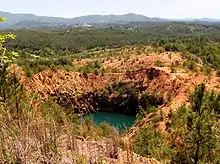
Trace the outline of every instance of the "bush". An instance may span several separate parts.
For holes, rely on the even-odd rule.
[[[138,114],[136,116],[136,120],[141,120],[147,116],[149,114],[157,111],[157,108],[154,106],[150,107],[148,109],[144,110],[143,108],[139,110]]]
[[[197,71],[197,67],[196,62],[192,60],[187,60],[189,61],[185,61],[183,64],[183,66],[193,71]]]
[[[204,66],[203,73],[208,76],[211,76],[212,72],[212,69],[208,66]]]
[[[161,133],[155,130],[149,129],[150,128],[145,128],[144,130],[143,128],[135,138],[134,143],[134,151],[138,154],[145,157],[152,156],[153,156],[153,149],[161,147],[163,140]]]
[[[100,135],[101,136],[105,137],[116,136],[117,133],[115,132],[117,132],[114,128],[114,127],[105,122],[102,123],[98,126]]]
[[[136,121],[141,120],[147,116],[147,112],[143,109],[140,109],[137,115],[136,116]]]
[[[162,61],[158,60],[156,62],[155,60],[155,64],[154,62],[155,66],[160,67],[164,67],[165,65]]]
[[[170,148],[164,144],[164,136],[157,130],[154,127],[150,126],[150,127],[142,129],[139,132],[135,137],[134,140],[134,152],[138,154],[145,157],[153,157],[157,159],[158,160],[162,160],[171,158],[173,151],[174,150]]]
[[[94,68],[100,69],[101,67],[101,61],[100,60],[96,60],[94,63]]]
[[[101,61],[99,60],[95,60],[97,61],[92,61],[87,63],[87,65],[83,66],[78,69],[78,71],[83,73],[84,75],[89,73],[93,73],[92,72],[96,74],[94,75],[98,75],[100,71],[101,65]]]
[[[216,72],[216,76],[219,77],[220,77],[220,70],[217,70]]]
[[[95,68],[94,71],[94,73],[97,77],[99,74],[99,69]]]
[[[171,61],[172,58],[172,54],[170,53],[169,52],[168,56]]]
[[[171,73],[176,73],[176,68],[175,63],[172,62],[171,66],[170,67]]]
[[[54,63],[57,65],[67,65],[72,66],[72,61],[70,57],[58,57],[60,58],[56,59]]]
[[[170,67],[171,71],[171,73],[176,73],[176,67]]]
[[[103,77],[106,71],[106,68],[104,66],[101,70],[101,74]]]

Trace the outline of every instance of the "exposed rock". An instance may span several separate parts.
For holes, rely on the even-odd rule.
[[[101,162],[102,160],[102,163],[106,162],[106,164],[126,164],[130,163],[139,164],[158,164],[160,163],[156,160],[152,158],[145,158],[138,155],[129,151],[124,151],[118,147],[115,143],[111,142],[101,141],[89,141],[78,139],[76,139],[74,147],[77,154],[86,158],[87,158],[88,164],[92,164],[90,163],[96,164]],[[68,163],[72,163],[70,161],[73,159],[69,158],[68,157],[68,152],[67,155],[63,157],[62,161],[64,161]]]

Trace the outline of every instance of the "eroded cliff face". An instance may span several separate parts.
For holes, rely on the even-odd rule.
[[[142,93],[155,94],[165,100],[164,103],[173,100],[181,88],[183,88],[184,77],[177,73],[171,73],[168,65],[171,65],[172,62],[179,62],[183,61],[179,54],[172,54],[172,61],[169,57],[168,53],[160,54],[151,53],[153,54],[131,55],[128,60],[114,59],[111,61],[102,58],[103,62],[102,67],[107,68],[108,72],[116,68],[121,70],[121,73],[106,73],[97,75],[91,74],[84,75],[73,71],[69,72],[62,70],[46,70],[35,75],[23,82],[27,90],[31,92],[36,92],[40,94],[42,99],[46,99],[50,97],[55,101],[65,107],[74,107],[79,113],[87,111],[95,111],[101,107],[109,110],[115,104],[117,99],[126,99],[130,93],[119,94],[120,90],[114,89],[107,96],[103,93],[114,84],[124,84],[124,90],[128,90],[135,89],[135,92]],[[80,61],[72,61],[76,67],[82,67],[92,60],[83,59]],[[168,66],[161,68],[162,67],[156,67],[154,63],[159,60],[163,62]]]
[[[106,96],[104,93],[107,87],[111,87],[114,83],[118,84],[121,83],[129,89],[134,89],[140,93],[144,93],[160,95],[163,99],[163,103],[158,105],[158,111],[162,111],[166,119],[158,125],[161,130],[165,132],[165,124],[167,120],[167,116],[171,108],[174,110],[179,108],[183,104],[188,104],[188,96],[191,91],[193,91],[196,86],[202,83],[206,84],[207,89],[213,89],[217,92],[219,92],[219,78],[215,76],[215,70],[210,77],[204,75],[200,72],[193,72],[181,67],[177,67],[177,70],[174,74],[170,69],[170,64],[173,62],[182,62],[184,59],[177,55],[173,55],[172,60],[169,59],[167,54],[160,54],[158,55],[155,54],[151,55],[142,55],[136,56],[125,62],[121,66],[121,61],[113,61],[112,63],[104,62],[105,66],[110,70],[116,67],[122,67],[122,73],[106,73],[97,75],[93,74],[87,74],[86,76],[80,73],[74,72],[69,72],[62,70],[46,70],[35,75],[29,79],[25,79],[23,75],[21,81],[29,92],[36,92],[40,94],[42,99],[46,99],[50,97],[55,101],[61,105],[68,108],[74,108],[79,113],[85,113],[98,111],[100,109],[114,112],[114,104],[117,104],[120,99],[126,99],[129,94],[118,95],[120,94],[114,90]],[[125,139],[129,140],[138,132],[141,127],[147,126],[150,120],[150,116],[138,122],[129,130]],[[157,60],[161,60],[165,63],[165,67],[158,67],[153,63]],[[142,68],[135,71],[135,68],[140,64]],[[131,65],[134,60],[135,62]]]
[[[61,105],[68,108],[74,107],[79,113],[83,113],[88,111],[93,112],[99,109],[104,109],[108,110],[113,108],[114,104],[117,104],[117,100],[122,99],[126,99],[129,95],[129,93],[120,94],[113,89],[110,91],[112,92],[107,95],[104,94],[104,90],[113,85],[123,85],[125,91],[133,89],[138,93],[143,93],[154,94],[163,98],[165,103],[168,97],[171,99],[176,96],[176,95],[182,86],[182,78],[165,72],[165,71],[154,68],[147,68],[142,70],[123,73],[110,73],[102,75],[98,75],[90,74],[86,77],[79,73],[73,72],[67,72],[63,70],[57,70],[55,71],[49,70],[41,72],[35,75],[29,80],[25,84],[27,90],[33,92],[33,91],[39,93],[43,99],[50,97],[56,102]],[[159,105],[163,105],[160,102]]]
[[[122,83],[128,87],[128,89],[134,88],[138,92],[155,93],[162,96],[165,100],[163,106],[164,111],[171,107],[176,108],[180,105],[188,102],[188,93],[194,89],[196,85],[205,82],[208,89],[213,89],[217,91],[219,90],[219,79],[215,75],[215,71],[213,70],[212,76],[207,77],[200,72],[193,72],[181,66],[184,60],[179,53],[164,52],[166,53],[155,53],[125,56],[118,59],[117,58],[113,59],[102,58],[101,69],[106,67],[107,72],[111,72],[116,68],[120,70],[120,73],[103,73],[98,75],[92,74],[84,74],[72,71],[68,72],[64,70],[45,70],[33,76],[29,79],[25,78],[24,73],[21,73],[21,81],[29,92],[36,92],[40,94],[42,99],[45,99],[51,97],[60,104],[68,107],[72,106],[80,110],[94,110],[98,105],[91,104],[90,102],[103,97],[103,91],[110,87],[115,83],[117,84]],[[88,63],[97,59],[82,59],[73,61],[74,66],[77,69],[87,65]],[[103,103],[108,105],[111,100],[118,97],[118,93],[113,91],[113,93],[109,94],[103,101]],[[175,73],[170,70],[173,63],[177,63],[176,69]],[[156,64],[159,60],[165,66],[159,67]],[[203,65],[197,65],[199,70]]]

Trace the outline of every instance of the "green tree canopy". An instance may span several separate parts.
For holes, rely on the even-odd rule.
[[[219,119],[218,121],[220,110],[220,100],[217,94],[212,91],[210,92],[206,91],[205,84],[200,84],[190,96],[190,103],[191,103],[190,107],[182,107],[178,110],[176,115],[171,118],[175,132],[175,136],[179,136],[183,140],[183,145],[178,148],[176,154],[173,159],[173,163],[185,163],[189,164],[208,163],[220,163],[220,148]]]

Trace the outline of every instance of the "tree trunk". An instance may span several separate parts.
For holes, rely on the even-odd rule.
[[[198,164],[199,160],[199,154],[200,144],[198,140],[196,142],[196,150],[194,158],[194,164]]]

